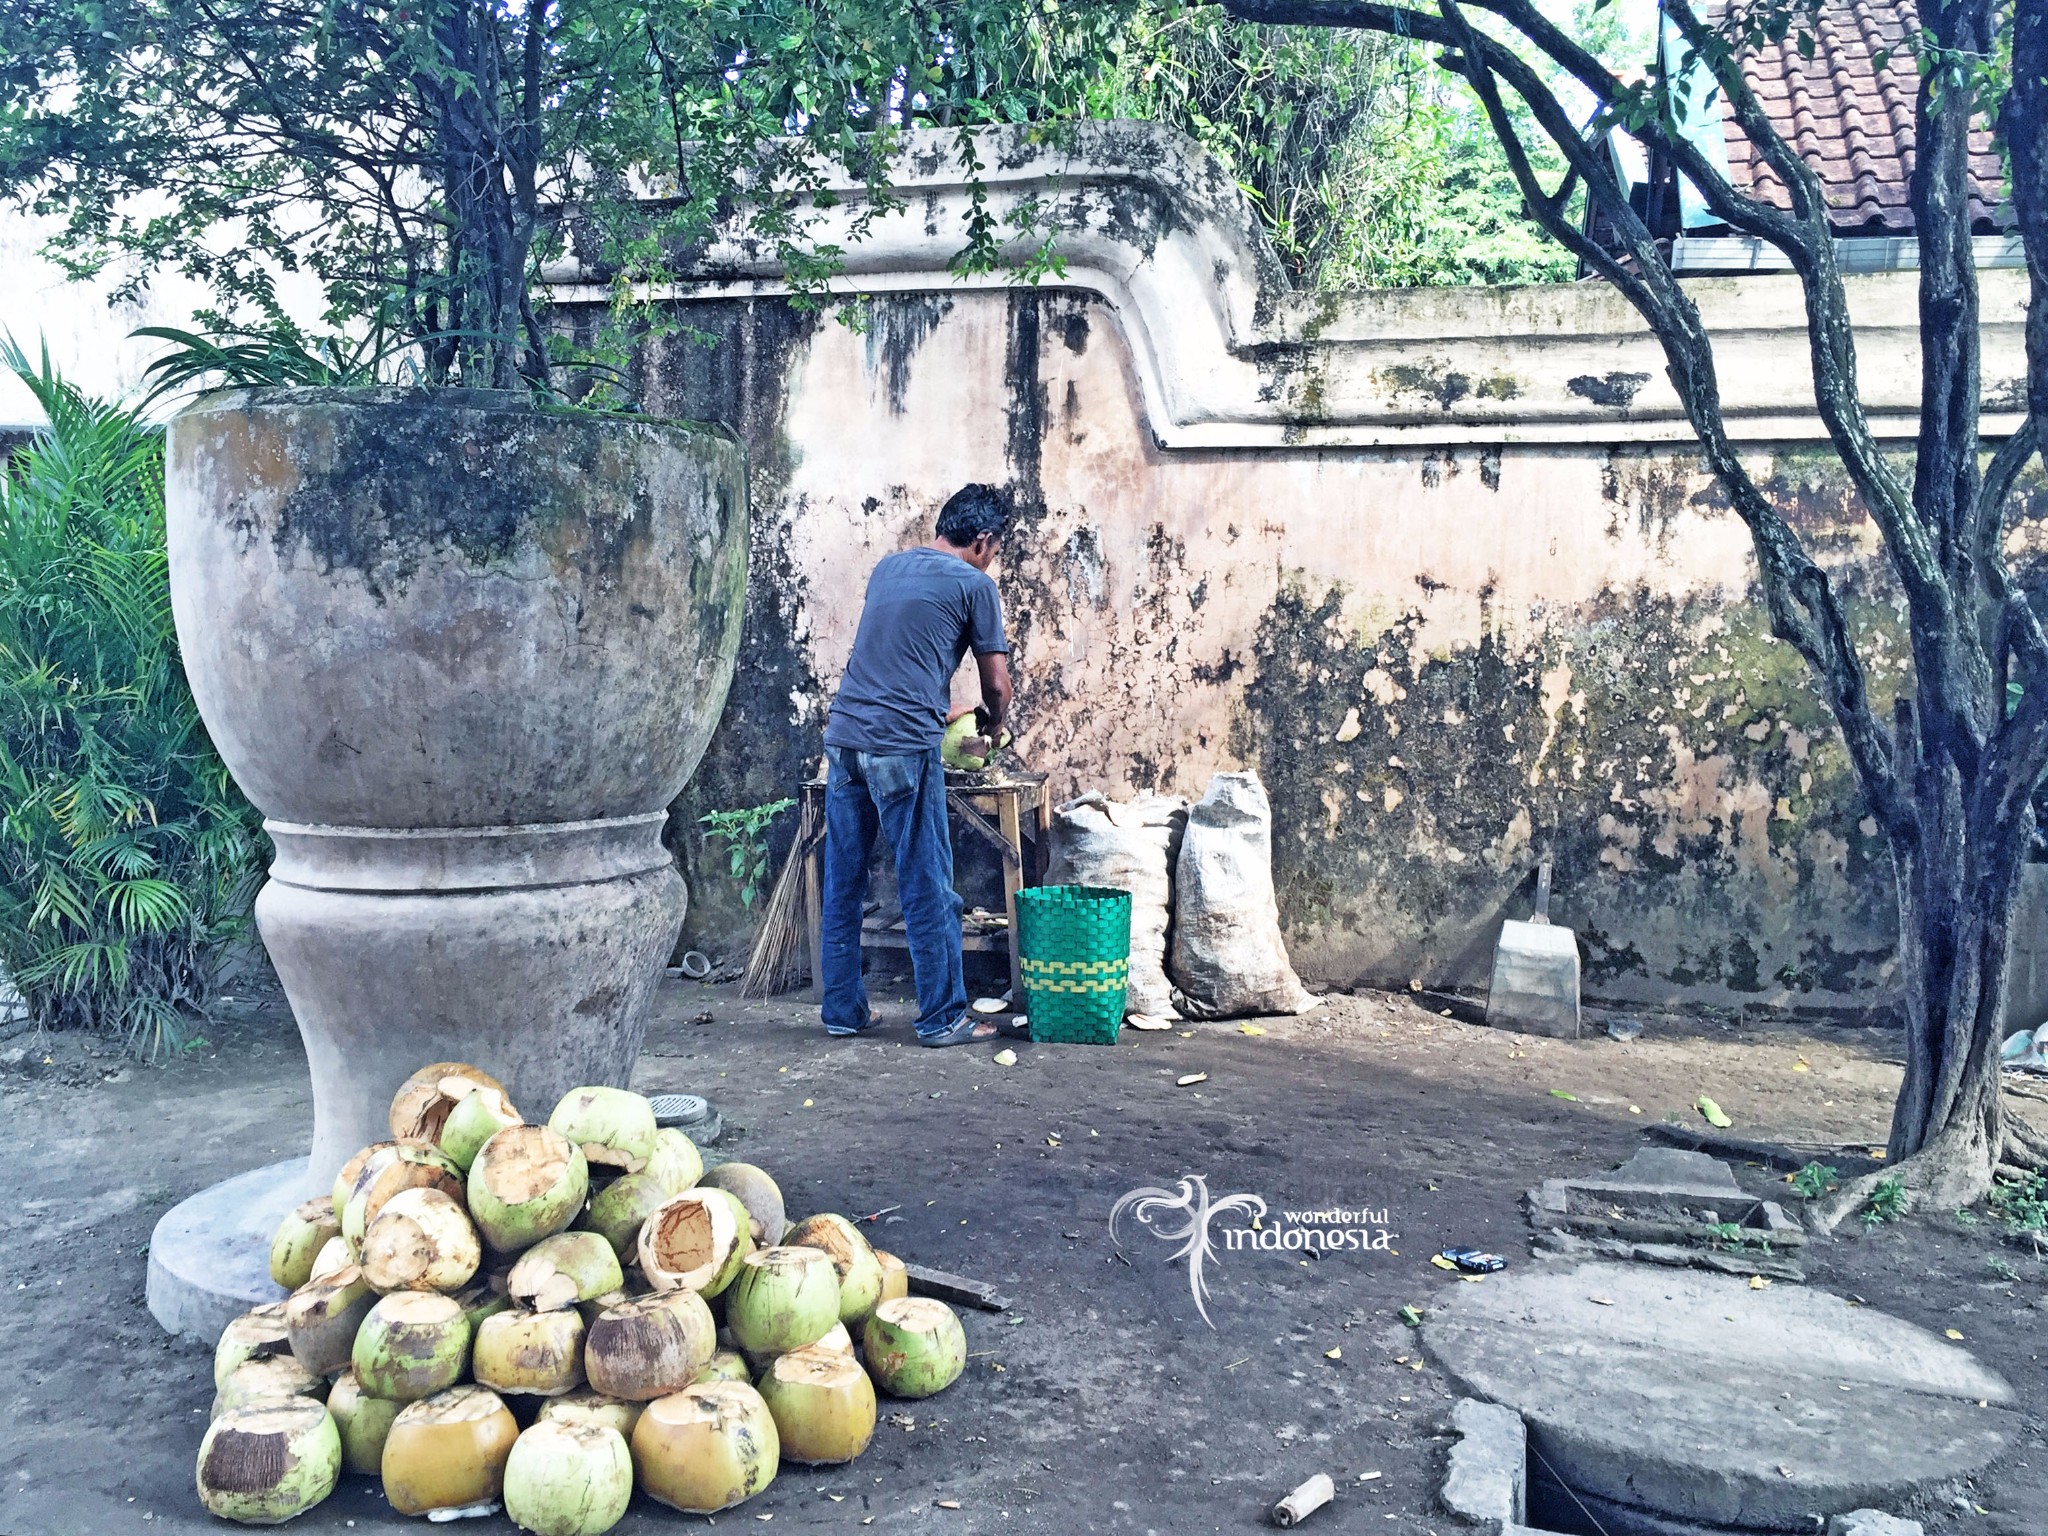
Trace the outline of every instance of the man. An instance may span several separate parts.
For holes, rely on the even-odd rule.
[[[930,543],[885,557],[872,573],[856,638],[825,732],[828,771],[821,925],[822,1021],[832,1036],[858,1035],[874,1024],[862,976],[861,934],[869,861],[879,832],[891,846],[918,1001],[916,1029],[922,1045],[942,1047],[992,1039],[999,1029],[968,1014],[961,950],[961,901],[955,890],[941,746],[948,719],[951,677],[970,648],[977,658],[982,694],[976,729],[992,743],[998,739],[1012,693],[997,585],[988,574],[1011,515],[1005,495],[986,485],[968,484],[947,500]]]

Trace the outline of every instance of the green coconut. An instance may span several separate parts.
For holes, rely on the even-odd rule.
[[[503,1097],[502,1083],[475,1067],[460,1063],[444,1062],[427,1065],[412,1074],[399,1088],[390,1107],[389,1123],[394,1138],[436,1141],[459,1098],[473,1090],[457,1085],[472,1084],[490,1088]]]
[[[327,1407],[337,1426],[342,1444],[344,1470],[355,1475],[379,1475],[384,1446],[392,1424],[404,1404],[365,1393],[352,1368],[338,1376],[327,1398]]]
[[[696,1144],[680,1128],[664,1127],[657,1130],[653,1149],[644,1172],[656,1174],[670,1194],[680,1193],[698,1183],[704,1171],[702,1155]]]
[[[951,1384],[964,1370],[966,1347],[964,1332],[954,1311],[934,1298],[912,1296],[880,1302],[865,1324],[862,1343],[864,1360],[878,1384],[895,1398],[926,1398]]]
[[[522,1118],[501,1091],[467,1079],[455,1078],[442,1081],[441,1088],[444,1094],[452,1094],[453,1101],[436,1141],[439,1149],[466,1173],[484,1143],[500,1130],[522,1123]]]
[[[265,1399],[299,1396],[321,1400],[326,1396],[325,1380],[310,1373],[292,1355],[284,1354],[245,1362],[230,1373],[217,1390],[209,1416],[216,1419],[227,1412]]]
[[[341,1471],[342,1451],[337,1425],[319,1401],[296,1398],[266,1400],[224,1413],[207,1428],[198,1453],[196,1480],[200,1501],[212,1515],[240,1523],[277,1525],[319,1504],[333,1491]]]
[[[635,1256],[641,1225],[649,1214],[678,1191],[669,1188],[652,1162],[645,1170],[616,1178],[592,1196],[588,1209],[579,1220],[578,1228],[603,1235],[622,1264]]]
[[[472,1329],[460,1304],[452,1297],[425,1291],[400,1291],[383,1297],[370,1311],[355,1337],[351,1357],[352,1369],[362,1389],[376,1396],[402,1403],[411,1403],[458,1384],[466,1372]]]
[[[762,1249],[744,1259],[727,1303],[727,1323],[740,1349],[751,1356],[781,1354],[818,1341],[838,1320],[840,1288],[830,1258],[819,1249],[801,1245]]]
[[[596,1232],[570,1231],[547,1237],[528,1249],[513,1267],[508,1278],[507,1292],[513,1300],[539,1312],[570,1307],[604,1294],[619,1291],[625,1284],[620,1262],[608,1239]]]
[[[829,1213],[812,1216],[794,1226],[784,1235],[784,1245],[810,1247],[824,1252],[831,1258],[840,1284],[839,1320],[856,1325],[865,1319],[880,1298],[884,1274],[871,1246],[849,1218]]]
[[[852,1335],[843,1323],[835,1323],[826,1333],[805,1348],[820,1349],[854,1356],[855,1344]],[[781,1355],[773,1353],[759,1353],[743,1356],[750,1373],[746,1379],[757,1382],[771,1369],[774,1362]]]
[[[590,1166],[616,1169],[630,1174],[645,1167],[654,1149],[658,1129],[651,1104],[644,1096],[627,1090],[601,1086],[574,1088],[560,1101],[549,1118],[549,1127],[580,1148]]]
[[[744,1382],[720,1381],[692,1386],[650,1402],[633,1431],[632,1451],[642,1490],[657,1501],[689,1513],[716,1513],[763,1492],[774,1480],[781,1455],[775,1420],[757,1391]]]
[[[964,743],[970,738],[980,737],[977,715],[970,711],[951,722],[942,737],[941,752],[945,766],[965,772],[979,772],[985,770],[993,759],[994,752],[984,755],[975,755],[964,750]],[[1012,737],[1007,731],[1001,731],[995,751],[1008,746]]]
[[[332,1199],[324,1196],[301,1204],[285,1217],[275,1234],[269,1256],[269,1268],[272,1281],[288,1290],[295,1290],[311,1279],[314,1261],[326,1243],[341,1232]]]
[[[345,1238],[338,1235],[329,1240],[319,1251],[309,1273],[309,1282],[327,1278],[356,1263],[356,1256]]]
[[[883,1282],[878,1301],[895,1299],[909,1295],[909,1278],[905,1262],[894,1253],[876,1248],[874,1252],[883,1274]]]
[[[420,1290],[446,1292],[457,1290],[469,1283],[482,1263],[481,1240],[460,1201],[437,1187],[407,1189],[392,1197],[365,1230],[360,1263],[366,1280],[378,1291]]]
[[[873,1386],[859,1364],[847,1353],[814,1345],[779,1355],[760,1380],[758,1388],[775,1421],[784,1459],[813,1464],[837,1464],[851,1461],[869,1446],[876,1425],[877,1405]]]
[[[657,1289],[686,1289],[713,1297],[730,1285],[753,1246],[747,1228],[745,1211],[732,1196],[718,1190],[689,1190],[668,1199],[643,1221],[637,1247],[640,1269],[648,1284]]]
[[[644,1403],[613,1398],[596,1391],[585,1389],[545,1400],[538,1411],[538,1421],[588,1422],[604,1425],[629,1438],[644,1407]]]
[[[290,1353],[284,1302],[274,1302],[254,1309],[232,1320],[223,1331],[216,1344],[214,1359],[214,1379],[217,1390],[231,1373],[244,1363]]]
[[[590,1421],[539,1420],[516,1440],[505,1467],[503,1493],[505,1512],[515,1525],[538,1536],[599,1536],[616,1524],[626,1511],[634,1488],[634,1468],[627,1442],[616,1429]]]
[[[364,1166],[339,1211],[340,1233],[359,1256],[366,1230],[390,1199],[408,1188],[435,1187],[460,1202],[465,1193],[464,1173],[436,1147],[424,1141],[402,1141],[377,1151]]]
[[[310,1281],[285,1301],[286,1322],[292,1353],[311,1375],[324,1377],[336,1374],[350,1364],[350,1355],[356,1332],[378,1298],[357,1267],[352,1264],[324,1278]]]
[[[370,1159],[378,1153],[395,1145],[395,1142],[386,1141],[371,1144],[361,1149],[348,1159],[337,1173],[330,1191],[331,1204],[337,1220],[357,1179]]]
[[[467,1181],[468,1210],[487,1246],[500,1253],[516,1253],[568,1227],[582,1211],[588,1188],[588,1167],[582,1150],[546,1126],[520,1125],[499,1130],[480,1150],[470,1168]]]
[[[538,1313],[509,1309],[487,1318],[477,1329],[472,1351],[472,1366],[476,1381],[499,1392],[544,1397],[563,1396],[585,1384],[581,1353],[587,1327],[575,1307]]]
[[[712,1381],[734,1381],[751,1384],[752,1376],[748,1361],[737,1350],[721,1349],[714,1353],[692,1380],[692,1386]]]
[[[724,1190],[738,1199],[747,1211],[752,1224],[751,1233],[757,1247],[772,1247],[784,1244],[788,1224],[783,1196],[774,1179],[763,1170],[752,1164],[734,1162],[721,1165],[702,1174],[697,1182],[700,1186]]]
[[[688,1386],[715,1352],[715,1326],[703,1297],[686,1290],[670,1290],[609,1308],[587,1329],[583,1367],[592,1388],[614,1398],[644,1402]]]

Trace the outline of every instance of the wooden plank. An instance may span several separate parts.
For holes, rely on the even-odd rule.
[[[947,1272],[915,1264],[905,1264],[910,1290],[914,1293],[997,1313],[1008,1310],[1009,1300],[999,1295],[993,1285]]]
[[[1009,834],[1015,823],[1014,802],[1006,797],[1000,804],[1004,807],[999,813],[1006,825],[1000,830],[978,811],[960,800],[954,800],[950,808],[969,828],[999,851],[1004,858],[1007,881],[1012,871],[1022,866],[1022,852],[1014,837]]]
[[[1014,850],[1014,855],[1006,859],[1003,870],[1004,897],[1009,933],[1018,932],[1018,892],[1024,881],[1024,864],[1018,798],[1012,794],[1004,796],[1000,808],[1000,831],[1006,851]],[[1012,1010],[1021,1010],[1026,1004],[1021,978],[1021,959],[1017,945],[1009,945],[1010,996]]]

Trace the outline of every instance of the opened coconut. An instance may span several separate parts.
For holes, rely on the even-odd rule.
[[[314,1399],[270,1399],[224,1413],[207,1428],[198,1453],[196,1483],[201,1504],[215,1516],[242,1523],[274,1524],[289,1520],[320,1503],[334,1490],[343,1457],[337,1427],[324,1406]]]
[[[467,1181],[468,1209],[486,1245],[501,1253],[519,1252],[568,1227],[581,1212],[588,1189],[587,1163],[581,1150],[546,1126],[520,1125],[504,1128],[486,1142],[471,1165]]]
[[[835,1464],[850,1461],[868,1447],[875,1428],[877,1412],[875,1392],[866,1374],[849,1353],[813,1345],[778,1356],[760,1380],[758,1389],[774,1418],[784,1459],[813,1464]]]
[[[214,1360],[214,1380],[218,1390],[235,1369],[247,1362],[290,1353],[284,1302],[274,1302],[254,1309],[232,1320],[223,1331],[216,1345]]]
[[[408,1188],[435,1187],[460,1202],[466,1192],[462,1171],[435,1147],[425,1142],[403,1141],[378,1151],[363,1167],[339,1212],[340,1232],[359,1256],[367,1228],[389,1200]]]
[[[699,1186],[724,1190],[738,1199],[748,1212],[756,1246],[771,1247],[783,1244],[788,1224],[783,1196],[774,1179],[757,1166],[733,1161],[703,1173],[697,1181]]]
[[[356,1181],[371,1158],[380,1152],[394,1146],[396,1142],[377,1142],[363,1148],[347,1160],[337,1174],[330,1192],[331,1203],[337,1220]]]
[[[269,1256],[269,1268],[272,1281],[288,1290],[295,1290],[312,1278],[313,1263],[326,1243],[341,1232],[332,1199],[324,1196],[302,1203],[286,1216],[275,1234]]]
[[[643,1491],[656,1500],[688,1513],[716,1513],[761,1493],[772,1483],[779,1465],[779,1437],[773,1417],[757,1391],[747,1383],[719,1381],[692,1386],[649,1403],[634,1430],[631,1447]]]
[[[571,1090],[558,1104],[549,1118],[549,1126],[581,1149],[590,1166],[630,1173],[644,1168],[654,1148],[658,1128],[650,1101],[640,1094],[612,1087],[588,1086]]]
[[[878,1300],[890,1300],[909,1295],[909,1278],[905,1262],[893,1253],[875,1248],[874,1253],[882,1272],[882,1285]]]
[[[688,1386],[715,1351],[715,1326],[703,1297],[686,1290],[671,1290],[609,1308],[588,1328],[583,1363],[591,1387],[612,1397],[643,1402]]]
[[[619,1291],[625,1283],[619,1261],[609,1241],[597,1232],[571,1231],[549,1236],[528,1249],[514,1265],[508,1278],[508,1291],[513,1300],[540,1312],[572,1306],[607,1293]]]
[[[857,1324],[870,1313],[881,1295],[882,1270],[870,1244],[849,1219],[835,1214],[821,1214],[809,1218],[789,1229],[784,1238],[785,1245],[814,1248],[828,1254],[838,1275],[840,1290],[838,1320]]]
[[[436,1063],[423,1067],[411,1075],[394,1095],[389,1116],[393,1138],[437,1141],[454,1106],[471,1090],[453,1087],[452,1082],[467,1082],[489,1088],[501,1098],[505,1097],[502,1083],[472,1066],[459,1063]]]
[[[752,1244],[737,1204],[721,1192],[690,1190],[671,1198],[648,1215],[642,1226],[638,1243],[639,1264],[647,1283],[658,1289],[688,1289],[710,1297],[731,1284]]]
[[[456,1385],[465,1374],[471,1339],[470,1323],[460,1304],[449,1296],[423,1291],[401,1291],[385,1296],[374,1305],[359,1330],[352,1348],[351,1365],[360,1386],[370,1394],[403,1403],[413,1402]]]
[[[695,1143],[680,1128],[664,1127],[657,1130],[653,1149],[644,1172],[655,1175],[662,1183],[669,1194],[679,1193],[697,1184],[704,1171],[702,1155]]]
[[[512,1414],[496,1394],[482,1386],[458,1386],[406,1406],[393,1421],[385,1443],[381,1467],[384,1492],[393,1509],[404,1515],[422,1515],[438,1510],[466,1509],[497,1502],[501,1498],[504,1467],[520,1430]]]
[[[345,1238],[337,1235],[326,1243],[319,1252],[309,1272],[309,1281],[325,1279],[356,1263],[356,1256]]]
[[[538,1313],[509,1309],[490,1316],[477,1328],[472,1351],[472,1369],[477,1382],[501,1392],[539,1396],[560,1396],[583,1386],[582,1349],[586,1328],[581,1314],[574,1307]]]
[[[639,1232],[646,1217],[679,1191],[669,1188],[652,1163],[647,1169],[617,1178],[593,1195],[587,1210],[579,1220],[578,1227],[604,1236],[622,1264],[636,1255]]]
[[[825,1334],[805,1348],[822,1349],[854,1356],[855,1344],[851,1334],[843,1323],[835,1323]],[[750,1373],[745,1379],[757,1382],[772,1366],[775,1359],[780,1358],[779,1354],[755,1354],[743,1357]]]
[[[415,1188],[400,1192],[389,1200],[365,1230],[360,1263],[366,1280],[378,1291],[420,1290],[444,1292],[460,1289],[471,1281],[482,1261],[481,1239],[459,1200],[439,1188]]]
[[[693,1385],[716,1381],[734,1381],[751,1384],[753,1376],[746,1358],[736,1350],[722,1349],[714,1353],[692,1380]]]
[[[615,1428],[587,1421],[542,1419],[522,1433],[510,1453],[504,1474],[503,1499],[506,1514],[517,1526],[538,1536],[601,1536],[622,1518],[633,1493],[634,1469],[627,1442]]]
[[[435,1141],[443,1153],[466,1172],[484,1143],[500,1130],[522,1123],[522,1118],[501,1091],[487,1085],[460,1078],[442,1079],[440,1090],[455,1100]]]
[[[327,1406],[336,1423],[341,1439],[344,1470],[355,1475],[379,1475],[384,1445],[391,1426],[404,1404],[365,1393],[351,1368],[338,1376],[327,1398]]]
[[[542,1401],[536,1421],[586,1422],[604,1425],[629,1438],[644,1408],[644,1403],[613,1398],[596,1391],[586,1389]]]
[[[747,1255],[726,1304],[727,1323],[739,1348],[751,1356],[780,1354],[818,1341],[838,1320],[840,1286],[829,1256],[812,1247],[777,1247]]]
[[[485,1318],[508,1309],[511,1305],[509,1295],[505,1292],[502,1274],[495,1283],[488,1279],[480,1277],[455,1295],[455,1299],[463,1309],[471,1327],[472,1339]]]
[[[311,1375],[326,1377],[337,1373],[348,1365],[356,1332],[378,1298],[357,1267],[352,1264],[323,1279],[309,1281],[284,1302],[288,1336],[293,1354]]]
[[[966,1355],[964,1332],[956,1314],[942,1302],[926,1297],[905,1297],[879,1303],[865,1325],[862,1344],[864,1358],[877,1383],[894,1397],[915,1399],[930,1396],[952,1383],[963,1372]]]
[[[284,1354],[245,1362],[230,1372],[217,1390],[210,1414],[215,1420],[230,1411],[265,1399],[300,1396],[322,1401],[327,1393],[324,1379],[310,1373],[294,1356]]]

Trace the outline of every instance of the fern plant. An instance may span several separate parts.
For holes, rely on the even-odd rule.
[[[46,353],[35,367],[12,341],[0,341],[0,362],[28,385],[49,423],[0,473],[0,959],[41,1028],[91,1028],[119,1034],[140,1055],[153,1058],[183,1046],[186,1021],[206,1008],[227,952],[245,930],[264,851],[259,818],[233,784],[202,727],[182,669],[171,614],[166,562],[161,434],[134,411],[88,398],[56,376]]]

